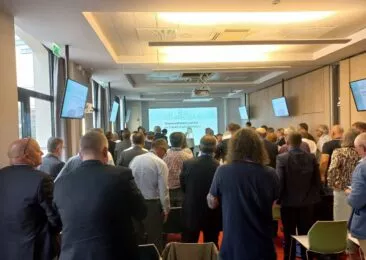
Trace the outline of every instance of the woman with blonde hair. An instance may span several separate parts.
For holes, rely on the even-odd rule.
[[[227,164],[221,166],[217,169],[207,200],[210,208],[217,208],[221,203],[223,215],[223,228],[224,236],[220,253],[220,260],[248,260],[257,259],[276,260],[276,254],[272,239],[272,206],[279,194],[279,181],[277,176],[275,170],[267,166],[269,159],[263,143],[257,133],[251,129],[243,128],[236,132],[230,140],[227,159]]]

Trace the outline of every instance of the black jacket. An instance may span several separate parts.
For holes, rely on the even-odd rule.
[[[90,160],[82,163],[80,167],[75,170],[73,174],[61,178],[55,183],[54,201],[60,213],[63,226],[62,241],[60,260],[77,260],[106,259],[110,260],[125,259],[138,259],[136,240],[132,222],[132,218],[139,220],[144,219],[147,213],[143,198],[134,181],[131,170],[123,167],[115,167],[103,164],[99,161]]]
[[[221,158],[224,162],[226,159],[226,155],[227,157],[229,143],[231,139],[225,139],[219,144],[218,145],[215,154],[215,159],[220,160]]]
[[[181,188],[185,194],[183,205],[183,221],[185,228],[195,231],[196,230],[201,230],[205,228],[212,230],[220,230],[222,221],[221,214],[221,208],[213,210],[209,209],[207,205],[207,195],[209,192],[212,181],[219,163],[215,159],[210,156],[203,155],[199,157],[183,162],[183,168],[180,177]]]
[[[320,201],[320,179],[319,168],[315,155],[307,153],[299,149],[295,149],[283,154],[277,156],[277,166],[276,170],[280,180],[280,201],[282,206],[293,207],[300,207],[314,204]]]
[[[52,259],[55,255],[54,246],[55,238],[61,228],[61,223],[56,210],[52,205],[53,195],[53,179],[47,174],[34,169],[30,166],[24,165],[6,167],[0,170],[0,260],[47,260]]]
[[[266,139],[263,139],[264,144],[265,148],[267,151],[270,161],[271,162],[267,165],[275,169],[276,167],[276,158],[278,154],[278,149],[277,145],[271,142]]]

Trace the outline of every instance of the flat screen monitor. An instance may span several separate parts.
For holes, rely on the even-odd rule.
[[[366,79],[361,79],[363,80],[354,81],[350,83],[350,86],[351,90],[355,103],[358,112],[359,111],[366,111]]]
[[[286,98],[284,97],[279,97],[281,98],[273,99],[272,102],[273,110],[276,117],[284,117],[289,116],[289,113]]]
[[[85,106],[86,104],[88,92],[88,87],[85,86],[77,82],[70,79],[67,80],[67,81],[63,103],[61,111],[61,118],[80,119],[84,117]]]
[[[240,107],[239,106],[239,111],[241,119],[244,120],[248,120],[249,118],[247,110],[248,109],[244,106]]]
[[[111,112],[110,117],[110,122],[114,122],[116,121],[118,112],[119,106],[118,102],[114,101],[113,103]]]

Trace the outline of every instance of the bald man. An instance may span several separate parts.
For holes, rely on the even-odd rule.
[[[37,142],[30,138],[14,141],[9,147],[8,154],[11,166],[0,169],[0,260],[7,260],[20,259],[29,260],[46,260],[53,259],[56,255],[52,244],[61,228],[61,223],[56,210],[52,205],[53,197],[53,180],[49,175],[35,169],[41,164],[43,154]]]
[[[138,259],[136,239],[132,222],[132,217],[140,221],[146,217],[146,207],[142,196],[136,185],[130,169],[123,167],[117,167],[106,165],[108,158],[108,141],[104,134],[96,132],[89,132],[80,139],[80,157],[82,161],[81,165],[65,178],[60,178],[55,184],[54,201],[60,213],[63,226],[60,260],[123,259],[133,260]]]
[[[362,159],[358,165],[355,169],[352,175],[352,182],[351,189],[347,192],[351,194],[349,194],[348,201],[353,210],[349,225],[352,236],[358,239],[362,250],[365,254],[366,250],[366,133],[362,133],[356,138],[354,143],[355,147]]]

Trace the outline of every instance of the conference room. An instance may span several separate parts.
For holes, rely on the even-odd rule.
[[[346,219],[318,219],[310,226],[316,230],[316,224],[327,226],[312,240],[313,232],[292,232],[288,240],[280,203],[281,191],[273,199],[270,225],[275,226],[274,236],[270,238],[269,251],[273,249],[274,255],[255,255],[260,240],[249,240],[232,235],[223,209],[218,241],[207,242],[202,228],[198,233],[199,237],[189,244],[184,229],[184,217],[190,205],[183,201],[189,190],[188,179],[183,180],[183,172],[191,169],[183,162],[173,179],[169,162],[173,152],[186,149],[191,156],[183,160],[198,160],[208,154],[215,160],[215,168],[207,188],[197,187],[205,197],[201,209],[235,207],[235,198],[232,205],[224,205],[223,185],[216,184],[223,171],[236,162],[235,152],[246,150],[239,138],[258,138],[267,150],[266,141],[274,138],[275,149],[274,164],[279,161],[282,145],[286,145],[286,152],[291,153],[297,134],[301,134],[319,169],[319,192],[323,192],[328,180],[333,150],[326,159],[321,139],[326,135],[331,140],[345,141],[356,123],[366,123],[366,0],[300,1],[278,0],[242,1],[231,0],[193,1],[153,1],[139,0],[131,1],[65,0],[61,1],[23,0],[3,0],[0,5],[0,173],[9,167],[26,164],[19,159],[35,146],[44,157],[53,154],[62,164],[51,182],[55,204],[64,203],[60,198],[68,185],[84,182],[70,179],[67,171],[56,178],[71,161],[83,165],[89,156],[82,153],[89,149],[97,149],[99,131],[109,140],[104,164],[119,170],[121,159],[131,148],[142,147],[128,162],[126,170],[135,181],[133,185],[145,201],[149,201],[138,174],[144,164],[133,160],[147,153],[153,157],[160,170],[168,168],[166,179],[170,205],[166,209],[162,198],[158,208],[165,221],[162,225],[162,242],[154,243],[147,239],[136,242],[142,252],[166,259],[186,259],[173,257],[173,251],[192,252],[207,251],[207,245],[212,246],[213,258],[201,258],[195,253],[192,259],[249,259],[305,259],[304,252],[309,252],[308,259],[363,259],[362,243],[366,240],[366,225],[360,224],[365,236],[354,234],[350,223],[360,216],[364,207],[355,208],[353,202],[356,187],[351,177],[342,189],[343,202],[355,212]],[[90,255],[66,254],[61,234],[59,259],[119,259],[112,254],[94,253],[90,248]],[[357,163],[351,172],[361,174],[363,134],[358,132],[351,142],[352,150],[359,152]],[[17,215],[8,215],[5,200],[10,189],[4,178],[0,185],[3,207],[0,219],[8,221]],[[6,254],[5,248],[12,246],[0,242],[0,259],[17,259]],[[239,224],[234,221],[239,227],[249,219],[262,219],[251,211]],[[337,203],[332,187],[330,211],[335,212]],[[0,240],[7,240],[8,229],[1,227]],[[342,136],[336,137],[335,126],[342,129]],[[312,141],[317,146],[313,152],[308,136],[314,137]],[[247,156],[240,159],[247,164],[254,159]],[[277,167],[272,167],[275,175],[282,181]],[[59,225],[65,226],[62,214],[54,213],[61,216]],[[152,206],[145,203],[148,217]],[[42,169],[41,161],[31,169]],[[215,151],[209,150],[210,142],[214,142]],[[57,153],[50,150],[52,139]],[[217,148],[223,143],[223,156]],[[25,188],[27,181],[19,180]],[[165,138],[166,144],[156,141]],[[127,149],[118,148],[126,143]],[[186,190],[176,192],[185,185]],[[230,184],[235,188],[239,181]],[[328,133],[318,132],[327,128]],[[277,144],[283,138],[285,144]],[[88,193],[85,198],[95,196]],[[132,222],[137,234],[136,223]]]

